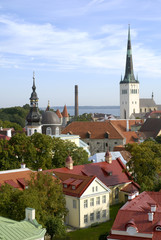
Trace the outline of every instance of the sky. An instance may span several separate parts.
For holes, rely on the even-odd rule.
[[[140,98],[150,98],[153,92],[156,103],[161,105],[161,16],[160,12],[161,6],[161,0],[48,0],[6,0],[0,2],[0,108],[16,106],[22,106],[29,102],[32,89],[33,72],[35,72],[36,89],[39,99],[39,107],[46,107],[49,99],[51,106],[74,105],[74,86],[78,84],[79,98],[79,105],[84,106],[94,105],[97,106],[119,106],[119,83],[122,75],[124,77],[125,71],[127,40],[128,24],[130,24],[134,73],[138,77],[140,84]]]

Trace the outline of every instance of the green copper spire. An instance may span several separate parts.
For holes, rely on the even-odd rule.
[[[136,80],[134,75],[133,68],[132,53],[131,43],[130,30],[130,26],[129,24],[128,30],[128,34],[127,49],[127,54],[126,61],[125,74],[124,79],[119,83],[138,83],[138,80]]]

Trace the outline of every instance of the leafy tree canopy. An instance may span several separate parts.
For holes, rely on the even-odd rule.
[[[20,167],[20,163],[25,162],[28,167],[35,170],[39,168],[46,169],[56,168],[65,166],[65,160],[69,154],[73,159],[75,165],[83,164],[88,163],[88,155],[86,151],[81,148],[77,147],[77,145],[67,140],[65,141],[58,138],[52,138],[44,134],[36,133],[29,137],[24,134],[19,133],[14,136],[7,142],[6,140],[0,140],[0,170],[14,169]]]
[[[28,183],[28,188],[23,191],[18,190],[13,188],[7,184],[1,186],[0,191],[0,215],[4,217],[10,218],[16,220],[23,220],[25,217],[25,208],[28,207],[34,208],[36,212],[36,220],[46,228],[48,233],[53,236],[54,235],[64,235],[65,231],[65,226],[64,228],[63,220],[67,212],[65,206],[65,200],[62,189],[62,186],[58,180],[54,180],[51,174],[47,173],[46,174],[38,172],[37,174],[32,174],[31,179]]]
[[[147,140],[139,145],[137,144],[130,144],[126,146],[126,149],[131,152],[132,156],[131,160],[128,163],[129,169],[133,176],[135,181],[141,186],[141,191],[148,190],[155,190],[158,188],[158,184],[160,184],[160,179],[159,174],[161,171],[161,145],[154,141]]]
[[[77,116],[79,117],[74,116],[71,120],[71,122],[74,121],[93,121],[91,112],[90,114],[84,113],[84,114]]]

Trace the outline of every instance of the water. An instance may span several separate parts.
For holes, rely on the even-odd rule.
[[[79,115],[82,115],[84,113],[98,113],[111,114],[115,116],[120,116],[120,107],[118,106],[79,106]],[[75,114],[74,106],[67,106],[68,113],[72,116]],[[50,108],[54,109],[56,111],[58,108],[62,113],[64,106],[55,106]],[[43,109],[44,111],[44,108]]]

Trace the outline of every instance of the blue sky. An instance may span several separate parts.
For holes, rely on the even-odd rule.
[[[29,102],[31,92],[33,71],[35,71],[36,84],[40,107],[45,107],[49,99],[51,106],[64,105],[74,105],[74,85],[79,84],[79,105],[119,105],[119,82],[122,74],[124,77],[126,54],[128,23],[131,27],[132,51],[133,55],[134,73],[138,76],[140,83],[140,97],[145,97],[150,98],[153,90],[156,103],[161,104],[161,96],[160,92],[161,84],[161,0],[31,0],[6,0],[0,2],[0,82],[1,86],[0,103],[0,107],[21,106]]]

